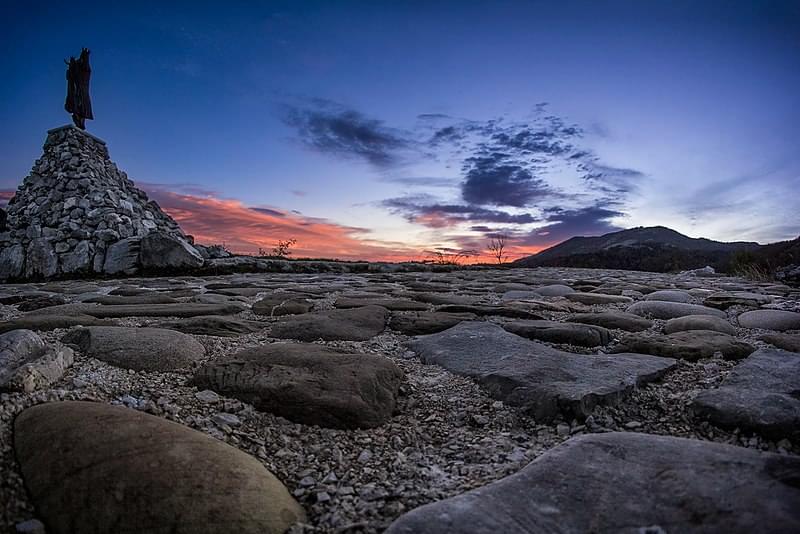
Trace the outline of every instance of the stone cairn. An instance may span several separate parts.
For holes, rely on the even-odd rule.
[[[8,205],[6,228],[0,234],[0,280],[53,278],[64,275],[111,274],[201,267],[204,259],[192,245],[193,240],[184,234],[179,225],[142,191],[111,161],[104,141],[69,124],[49,131],[42,153]]]

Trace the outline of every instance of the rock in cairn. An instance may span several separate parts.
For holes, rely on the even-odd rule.
[[[9,203],[7,210],[7,228],[0,233],[0,280],[48,278],[79,273],[132,274],[139,271],[201,267],[203,259],[176,222],[130,180],[110,159],[105,142],[90,134],[70,125],[50,130],[44,145],[44,151]]]

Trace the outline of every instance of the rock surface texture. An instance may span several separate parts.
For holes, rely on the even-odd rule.
[[[142,269],[159,270],[202,266],[204,260],[175,221],[131,181],[110,159],[105,142],[71,125],[48,131],[42,157],[35,162],[32,169],[8,204],[7,230],[0,232],[0,279],[46,278],[94,273],[131,274]]]
[[[800,489],[797,484],[797,475],[800,471],[800,459],[745,450],[730,446],[677,438],[629,433],[609,433],[572,439],[536,460],[518,474],[454,498],[422,507],[402,517],[387,530],[387,534],[436,534],[447,532],[469,534],[500,533],[509,534],[595,532],[655,533],[660,532],[790,532],[800,530]]]
[[[281,534],[296,521],[304,518],[304,513],[282,484],[255,459],[222,442],[173,422],[127,408],[84,402],[60,402],[33,407],[21,413],[15,421],[15,447],[28,488],[40,514],[53,534],[98,534],[103,532],[193,534],[231,532]]]

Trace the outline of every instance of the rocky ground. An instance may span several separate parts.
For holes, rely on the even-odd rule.
[[[563,449],[590,465],[605,463],[582,448],[596,446],[602,433],[633,457],[640,449],[709,459],[706,466],[730,457],[754,467],[750,487],[770,487],[768,502],[742,506],[778,507],[767,515],[723,521],[711,513],[692,522],[708,531],[753,523],[771,531],[799,527],[797,482],[775,488],[762,475],[781,465],[779,481],[800,479],[800,410],[799,406],[800,291],[782,285],[700,274],[673,275],[620,271],[543,268],[463,270],[447,273],[271,274],[53,282],[2,286],[0,292],[0,448],[0,526],[11,531],[47,532],[100,531],[117,521],[134,521],[123,510],[109,520],[92,508],[138,510],[131,500],[157,501],[176,479],[203,477],[204,465],[228,465],[214,455],[228,456],[243,485],[266,484],[283,502],[272,532],[381,532],[405,513],[426,504],[451,498],[519,472],[534,459],[540,458],[510,483],[531,484],[523,475],[531,469],[546,470]],[[413,532],[421,519],[429,529],[469,530],[469,521],[488,521],[496,509],[477,519],[448,514],[449,500],[397,520],[392,531]],[[226,520],[249,514],[247,500],[217,502],[227,481],[207,477],[196,484],[206,492],[185,501],[169,493],[177,508],[208,500]],[[198,439],[183,428],[194,429],[246,453],[247,459],[203,440],[200,460],[176,458],[162,443]],[[136,455],[153,456],[139,467],[155,479],[135,491],[107,473],[130,473]],[[82,401],[127,407],[108,412],[77,403],[63,403],[61,412],[25,409],[60,401]],[[254,458],[281,482],[258,478],[237,468]],[[635,433],[692,439],[692,445],[676,446],[674,441],[636,441]],[[459,498],[473,500],[475,511],[499,496],[483,490]],[[118,448],[140,439],[152,445],[121,456]],[[670,499],[648,485],[654,510]],[[184,467],[165,482],[160,472],[174,461]],[[703,501],[706,512],[716,506],[720,491]],[[737,449],[696,446],[695,442],[729,444]],[[568,523],[562,529],[588,530],[587,523]],[[598,477],[575,472],[590,488]],[[102,505],[101,491],[119,497]],[[541,516],[527,516],[530,525],[543,525]],[[568,491],[560,503],[581,500]],[[135,431],[141,425],[153,425],[146,435]],[[183,425],[165,427],[155,417]],[[740,458],[745,449],[764,453]],[[130,418],[133,410],[154,417]],[[629,480],[657,475],[636,472]],[[707,476],[724,476],[722,467]],[[99,473],[97,465],[116,465]]]

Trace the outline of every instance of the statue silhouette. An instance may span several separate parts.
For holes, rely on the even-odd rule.
[[[72,114],[73,121],[78,128],[85,129],[85,119],[94,120],[89,92],[89,84],[91,73],[91,69],[89,63],[89,49],[83,48],[79,58],[70,57],[69,61],[64,60],[68,66],[66,75],[67,81],[67,95],[65,105],[65,110]]]

